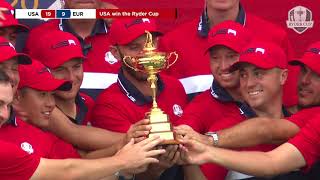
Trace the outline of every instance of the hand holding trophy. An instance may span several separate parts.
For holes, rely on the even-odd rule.
[[[158,106],[156,101],[157,87],[157,79],[158,81],[157,74],[162,70],[167,69],[176,62],[178,58],[178,54],[176,52],[172,52],[167,55],[166,53],[157,51],[152,41],[152,34],[146,30],[147,39],[146,37],[146,42],[142,51],[141,56],[138,57],[124,56],[123,61],[127,66],[136,71],[139,71],[148,74],[147,80],[150,84],[151,89],[152,93],[152,99],[153,101],[151,111],[146,113],[146,118],[150,119],[150,124],[152,128],[150,132],[149,137],[156,136],[160,136],[160,138],[166,140],[161,144],[180,144],[175,138],[170,121],[168,115],[163,112]],[[174,59],[170,64],[169,59],[174,55]]]

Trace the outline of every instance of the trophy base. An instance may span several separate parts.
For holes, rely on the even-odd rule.
[[[158,136],[162,139],[165,140],[159,145],[171,145],[180,144],[180,142],[176,140],[173,132],[169,131],[168,132],[152,133],[149,134],[149,138],[154,136]]]
[[[164,142],[160,144],[164,145],[175,144],[180,144],[180,142],[176,140],[174,132],[172,131],[172,127],[167,114],[163,113],[163,111],[162,110],[158,108],[155,108],[151,110],[151,112],[146,113],[146,116],[150,121],[151,130],[150,131],[149,137],[156,136],[160,136],[160,138],[164,140]]]
[[[182,143],[177,140],[165,140],[164,142],[159,145],[178,145]]]

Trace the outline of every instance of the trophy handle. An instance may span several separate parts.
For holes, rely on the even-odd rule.
[[[171,67],[174,63],[175,64],[178,59],[179,55],[174,51],[175,52],[170,52],[170,53],[167,57],[168,60],[170,60],[171,56],[174,55],[175,57],[174,61],[170,63],[171,62],[167,61],[169,62],[167,66],[167,68]]]
[[[136,63],[137,65],[137,61],[134,57],[128,56],[124,56],[123,59],[124,64],[128,67],[135,71],[140,71],[137,67]],[[128,60],[130,60],[131,64],[132,64],[134,65],[130,65],[127,61]]]

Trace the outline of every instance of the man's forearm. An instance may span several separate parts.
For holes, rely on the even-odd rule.
[[[37,180],[38,179],[95,179],[93,180],[100,179],[106,177],[111,176],[117,172],[126,168],[126,162],[118,158],[114,157],[109,157],[111,158],[106,158],[94,160],[80,160],[76,159],[60,160],[56,160],[42,159],[36,171],[33,175],[31,179]]]
[[[123,133],[119,133],[106,130],[98,128],[96,128],[88,126],[77,126],[77,129],[74,130],[75,134],[69,136],[69,140],[71,140],[74,145],[81,149],[88,150],[94,150],[107,148],[116,144],[123,140]]]
[[[196,180],[194,179],[201,180],[206,180],[206,178],[203,174],[199,166],[197,165],[186,165],[184,166],[183,167],[184,175],[184,179],[187,180]]]
[[[291,171],[301,167],[305,165],[305,162],[302,156],[298,150],[290,144],[286,143],[275,150],[265,153],[266,152],[255,152],[241,151],[241,152],[219,148],[211,147],[209,151],[209,162],[215,163],[217,164],[236,171],[256,176],[271,176]]]
[[[118,133],[98,128],[93,128],[95,127],[77,125],[73,123],[59,110],[56,107],[52,113],[52,118],[49,125],[48,130],[49,130],[62,139],[77,147],[82,150],[90,151],[105,148],[110,146],[122,138],[121,133]]]
[[[291,137],[292,137],[299,131],[299,127],[292,123],[286,120],[282,119],[276,119],[264,118],[258,117],[260,118],[255,118],[247,120],[230,128],[222,130],[217,132],[219,137],[219,140],[217,146],[224,148],[235,148],[248,147],[255,146],[261,144],[280,144],[286,141]]]
[[[122,141],[118,141],[118,142],[107,148],[102,149],[94,151],[92,151],[88,153],[81,157],[83,158],[90,159],[94,159],[106,157],[112,156],[117,153],[118,150],[123,146],[121,142]]]

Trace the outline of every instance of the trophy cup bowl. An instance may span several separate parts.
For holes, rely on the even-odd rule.
[[[150,84],[150,87],[152,91],[152,107],[150,111],[146,113],[146,117],[150,120],[151,129],[148,137],[156,136],[160,136],[161,139],[164,139],[163,145],[172,144],[179,144],[179,141],[176,140],[174,132],[172,130],[172,126],[169,120],[169,116],[162,111],[158,106],[156,101],[157,85],[157,73],[165,69],[167,69],[176,62],[178,58],[178,54],[176,52],[172,52],[168,54],[166,53],[157,51],[152,41],[152,34],[146,30],[147,39],[146,37],[146,42],[143,49],[141,53],[138,57],[125,56],[123,59],[125,65],[136,71],[139,71],[147,74],[148,76],[147,80]],[[174,59],[170,64],[169,59],[174,56]]]

